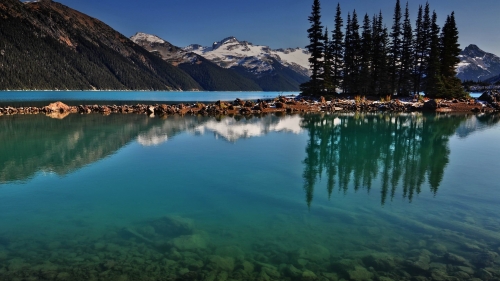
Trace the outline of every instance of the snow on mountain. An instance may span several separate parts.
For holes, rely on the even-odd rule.
[[[180,48],[175,46],[168,42],[155,35],[148,34],[139,32],[130,38],[133,42],[139,45],[144,48],[150,52],[158,54],[165,60],[175,65],[187,61],[191,58],[185,57],[187,54],[187,52]]]
[[[267,46],[255,45],[246,41],[240,41],[232,36],[213,43],[211,47],[206,47],[196,44],[191,45],[184,48],[185,51],[196,53],[216,63],[220,66],[226,68],[230,68],[236,66],[242,66],[254,73],[258,73],[273,70],[272,59],[275,59],[283,65],[290,68],[303,75],[309,75],[309,54],[306,50],[299,48],[280,49],[274,50]]]
[[[152,43],[157,43],[161,44],[167,42],[155,35],[152,35],[144,33],[139,32],[130,38],[130,39],[135,42],[140,41],[146,41]]]
[[[490,53],[488,53],[480,49],[478,46],[471,44],[462,51],[459,56],[460,62],[457,66],[457,77],[463,80],[483,81],[487,79],[500,74],[500,57]]]

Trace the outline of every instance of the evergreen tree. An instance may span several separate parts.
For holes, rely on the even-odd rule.
[[[371,86],[371,75],[372,49],[373,43],[371,22],[368,14],[365,14],[362,31],[361,42],[360,61],[360,65],[359,84],[360,92],[365,95],[369,94]]]
[[[342,80],[342,73],[344,57],[344,46],[343,37],[344,35],[342,31],[343,24],[343,20],[341,16],[341,11],[340,4],[338,4],[336,9],[335,24],[335,28],[332,35],[333,37],[329,47],[332,58],[332,82],[334,89],[340,88]]]
[[[389,41],[387,29],[383,24],[383,17],[381,11],[378,17],[374,17],[373,24],[373,50],[372,73],[372,91],[377,95],[385,95],[390,94],[389,80],[388,47]]]
[[[310,81],[305,83],[301,85],[301,90],[305,93],[314,95],[318,95],[321,90],[322,82],[320,77],[322,72],[323,64],[324,44],[323,27],[321,21],[321,9],[319,0],[314,0],[313,2],[311,14],[308,19],[312,26],[307,30],[310,44],[306,46],[310,54],[309,62],[310,66],[312,72]]]
[[[327,47],[331,45],[330,44],[328,30],[328,28],[325,28],[324,39],[324,47],[325,45],[324,52],[323,71],[322,76],[323,84],[322,89],[323,89],[328,93],[334,93],[335,91],[335,86],[333,85],[332,64],[332,57],[330,48]]]
[[[359,25],[357,15],[355,9],[353,12],[352,18],[348,18],[348,25],[346,33],[345,48],[345,54],[344,81],[344,88],[346,93],[357,93],[359,90],[359,62],[360,44]]]
[[[444,85],[445,93],[442,94],[443,97],[451,97],[455,98],[464,97],[466,94],[461,83],[460,79],[456,77],[456,72],[455,67],[461,61],[458,57],[461,51],[458,42],[458,32],[455,20],[454,11],[450,16],[448,16],[442,30],[440,41],[441,41],[440,62],[441,79]]]
[[[350,71],[349,67],[353,64],[351,63],[352,57],[352,50],[350,41],[352,36],[351,33],[352,33],[351,28],[351,17],[350,13],[348,13],[347,18],[346,29],[345,33],[344,46],[344,57],[343,64],[342,79],[342,83],[343,93],[347,93],[349,87],[351,83],[350,79],[351,77],[349,70]]]
[[[459,56],[461,51],[459,47],[458,40],[458,32],[455,21],[454,12],[449,16],[448,16],[442,30],[441,39],[441,73],[446,77],[452,77],[456,76],[455,66],[460,62]]]
[[[401,66],[399,76],[399,86],[398,94],[409,95],[412,89],[412,80],[411,82],[412,68],[414,63],[413,58],[413,38],[412,27],[410,22],[409,13],[408,3],[407,1],[405,12],[403,26],[403,35],[401,47]]]
[[[437,23],[437,16],[435,12],[433,12],[431,23],[431,31],[430,36],[431,38],[430,51],[426,73],[425,86],[425,95],[428,97],[439,97],[445,93],[445,91],[440,72],[440,40],[439,35],[440,29]]]
[[[414,49],[413,60],[413,82],[414,90],[413,88],[414,93],[419,93],[420,91],[421,73],[420,66],[422,63],[421,47],[421,43],[423,40],[424,35],[423,28],[423,8],[420,4],[419,7],[418,14],[415,26],[414,39],[415,37],[413,51]]]
[[[399,93],[399,87],[400,89],[399,80],[401,63],[402,41],[402,26],[401,22],[402,14],[401,9],[400,2],[401,1],[397,0],[394,12],[392,31],[390,35],[391,39],[390,52],[390,69],[389,67],[390,79],[391,93]]]
[[[427,70],[428,61],[430,50],[430,33],[431,23],[429,3],[427,2],[424,9],[423,15],[421,16],[420,31],[420,35],[415,42],[416,46],[417,53],[416,62],[418,69],[417,73],[416,87],[416,93],[422,92],[422,86],[423,80],[426,75],[425,71]],[[418,13],[421,13],[420,9]]]

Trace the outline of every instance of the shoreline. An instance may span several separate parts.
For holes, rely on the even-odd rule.
[[[490,113],[499,112],[500,108],[495,104],[491,104],[487,102],[481,102],[475,99],[449,100],[441,99],[422,101],[407,99],[394,99],[387,101],[370,100],[364,97],[355,99],[343,98],[337,98],[326,101],[323,96],[318,100],[314,100],[303,97],[296,98],[284,96],[269,100],[245,101],[238,98],[232,102],[220,101],[206,104],[197,102],[188,104],[156,104],[116,105],[89,105],[69,106],[61,102],[57,102],[41,107],[0,107],[0,115],[45,114],[57,118],[63,118],[72,113],[89,114],[93,113],[108,114],[114,113],[131,114],[146,114],[151,116],[186,115],[201,115],[208,116],[231,115],[248,115],[272,113],[304,113],[337,112],[347,113],[352,112],[417,112],[421,111],[432,112]]]

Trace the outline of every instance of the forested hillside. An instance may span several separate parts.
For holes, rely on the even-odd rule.
[[[0,9],[0,89],[140,89],[163,90],[201,90],[202,88],[195,80],[186,73],[140,47],[102,22],[57,3],[47,0],[24,4],[16,0],[1,0]]]

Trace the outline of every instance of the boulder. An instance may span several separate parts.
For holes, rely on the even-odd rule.
[[[223,257],[215,255],[213,255],[208,257],[207,262],[207,267],[214,270],[226,271],[229,272],[233,271],[235,267],[235,263],[234,258],[230,257]]]
[[[154,228],[154,232],[161,236],[168,237],[175,237],[183,235],[190,235],[194,233],[194,224],[192,220],[178,216],[166,216],[159,219],[153,221],[148,224]]]
[[[422,108],[423,110],[428,111],[435,111],[438,107],[438,103],[434,100],[430,100],[426,102],[425,102]]]
[[[198,234],[193,234],[195,235],[183,235],[173,239],[170,244],[175,248],[181,251],[193,251],[201,249],[206,249],[207,245],[206,241],[202,235]]]
[[[44,111],[49,113],[52,112],[58,112],[62,113],[65,112],[69,112],[71,108],[67,105],[59,101],[58,102],[52,103],[47,106],[43,107]]]

